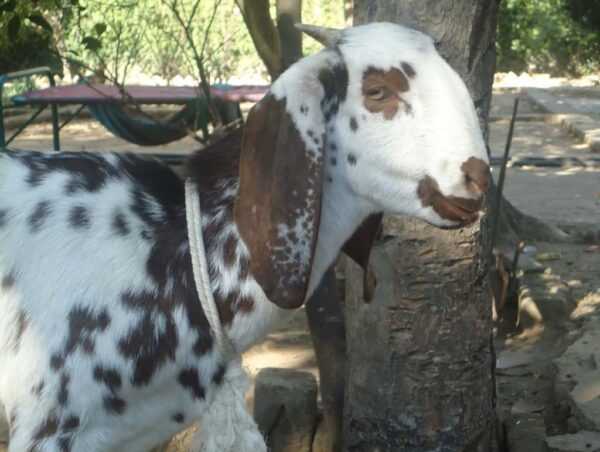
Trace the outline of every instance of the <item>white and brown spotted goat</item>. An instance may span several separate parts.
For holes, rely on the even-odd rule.
[[[10,452],[144,452],[203,416],[228,374],[228,363],[218,352],[195,288],[186,229],[183,180],[161,163],[132,155],[16,152],[3,154],[0,163],[0,409],[10,425]],[[472,102],[462,81],[437,53],[430,37],[393,24],[373,24],[340,31],[310,29],[311,33],[327,39],[328,48],[293,65],[273,85],[266,97],[251,111],[245,129],[213,147],[195,154],[188,164],[189,175],[196,184],[202,204],[202,233],[206,245],[211,287],[226,333],[239,353],[263,337],[285,309],[301,307],[344,245],[364,265],[380,212],[412,215],[444,228],[475,222],[488,181],[487,157]]]

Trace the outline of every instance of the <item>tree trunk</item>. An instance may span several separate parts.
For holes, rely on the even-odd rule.
[[[270,14],[270,2],[266,0],[235,0],[242,14],[248,30],[258,54],[265,65],[272,80],[274,80],[293,63],[302,57],[302,37],[300,32],[294,28],[294,24],[301,21],[302,0],[277,0],[276,5],[277,21],[273,21]]]
[[[344,414],[344,448],[349,451],[396,451],[489,452],[497,450],[495,406],[494,357],[492,341],[491,300],[487,284],[489,246],[485,216],[481,223],[461,230],[441,231],[415,219],[387,219],[384,233],[391,238],[376,248],[371,261],[379,284],[373,302],[368,305],[363,304],[360,270],[349,264],[345,318],[348,360]],[[494,43],[498,2],[494,0],[355,0],[355,24],[379,20],[394,21],[423,31],[434,37],[441,53],[465,80],[476,105],[484,129],[490,104],[495,61]]]
[[[302,0],[277,0],[276,4],[277,16],[277,25],[281,47],[281,62],[282,70],[286,69],[302,57],[302,35],[300,31],[295,28],[295,24],[301,22]]]

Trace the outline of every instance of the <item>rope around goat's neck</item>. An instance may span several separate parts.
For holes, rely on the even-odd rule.
[[[225,362],[237,356],[234,346],[228,336],[224,333],[210,283],[207,259],[202,232],[202,224],[200,198],[197,190],[194,184],[190,179],[186,179],[185,184],[185,198],[187,233],[190,246],[190,250],[194,280],[197,292],[200,302],[208,321],[210,327],[214,333],[215,344],[217,348],[221,353]]]

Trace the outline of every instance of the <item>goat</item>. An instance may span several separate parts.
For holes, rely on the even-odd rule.
[[[0,400],[10,427],[9,451],[63,452],[146,451],[205,415],[229,374],[231,364],[214,346],[214,338],[196,293],[186,226],[202,228],[211,288],[226,335],[239,354],[264,336],[287,309],[300,308],[343,247],[361,264],[368,265],[369,248],[383,212],[412,215],[441,227],[459,227],[478,220],[489,175],[486,152],[473,104],[461,79],[437,53],[432,40],[419,32],[393,24],[378,23],[341,30],[304,28],[327,45],[325,49],[294,64],[274,82],[267,96],[250,111],[245,128],[212,147],[193,154],[187,165],[187,174],[200,195],[202,225],[186,225],[183,179],[162,163],[135,155],[72,153],[5,152],[0,158]]]

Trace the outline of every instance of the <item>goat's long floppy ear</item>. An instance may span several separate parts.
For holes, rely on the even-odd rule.
[[[344,252],[363,268],[364,273],[363,290],[363,297],[365,302],[369,302],[373,299],[376,283],[376,279],[369,266],[370,255],[373,244],[380,234],[383,214],[375,214],[368,217],[345,244],[343,248]]]
[[[302,98],[302,93],[292,93],[293,99],[269,94],[251,110],[245,126],[240,164],[240,186],[234,214],[240,233],[250,252],[250,270],[269,300],[283,308],[296,308],[302,304],[306,295],[317,237],[320,216],[323,167],[324,123],[317,94]],[[303,127],[301,132],[289,112],[302,108]]]

